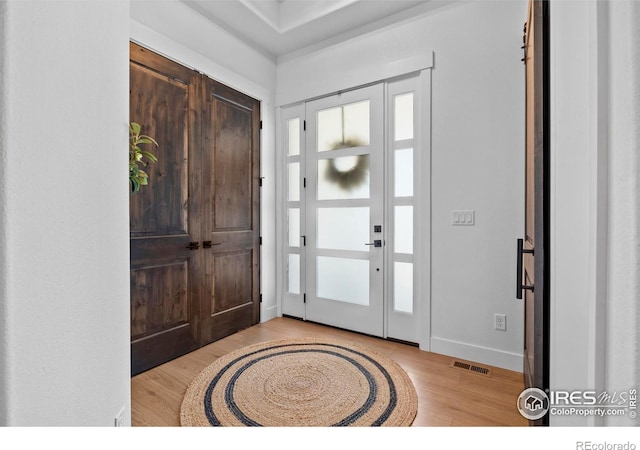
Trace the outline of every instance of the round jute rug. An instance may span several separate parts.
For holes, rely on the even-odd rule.
[[[188,387],[182,403],[180,417],[182,426],[269,426],[273,427],[312,426],[410,426],[417,412],[417,396],[414,386],[405,371],[394,361],[367,348],[342,341],[312,338],[271,341],[249,346],[221,357],[199,374]]]

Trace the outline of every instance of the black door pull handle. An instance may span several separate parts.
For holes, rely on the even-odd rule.
[[[200,248],[200,244],[197,242],[190,242],[186,248],[190,250],[196,250]]]
[[[523,285],[523,253],[535,254],[533,249],[524,249],[524,243],[523,239],[517,239],[517,263],[516,286],[516,299],[522,299],[522,291],[527,290],[534,291],[534,286]]]

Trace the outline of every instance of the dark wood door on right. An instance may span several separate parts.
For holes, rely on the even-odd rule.
[[[549,389],[549,279],[548,275],[549,259],[549,128],[548,97],[549,93],[548,66],[548,2],[539,0],[530,0],[528,18],[525,26],[524,39],[526,83],[526,129],[525,152],[525,232],[524,239],[518,240],[518,251],[517,298],[524,298],[524,379],[526,388],[534,387],[543,390]],[[534,425],[548,425],[548,415],[531,423]]]
[[[131,289],[131,354],[132,374],[136,374],[257,323],[259,319],[260,290],[259,283],[259,211],[260,105],[258,101],[136,44],[130,45],[130,121],[140,123],[143,134],[154,136],[160,147],[150,149],[159,161],[144,168],[149,175],[149,184],[130,197]]]
[[[205,103],[203,114],[203,157],[202,161],[203,179],[203,228],[206,274],[203,299],[201,306],[201,345],[207,344],[258,322],[259,318],[259,250],[260,246],[259,199],[259,102],[220,83],[207,78],[204,83]]]

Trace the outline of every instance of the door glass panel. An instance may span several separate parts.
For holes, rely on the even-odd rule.
[[[300,201],[300,163],[289,163],[288,166],[288,188],[289,186],[288,195],[288,201]]]
[[[394,97],[394,132],[395,140],[413,139],[413,93],[402,94]]]
[[[288,239],[290,247],[299,247],[300,243],[300,208],[290,208],[288,216]]]
[[[369,251],[369,247],[364,245],[368,241],[370,218],[369,207],[349,207],[347,208],[318,208],[317,243],[317,248],[344,250]]]
[[[301,119],[297,118],[287,120],[288,136],[288,156],[300,155],[300,120]]]
[[[342,148],[355,147],[369,145],[370,141],[370,102],[368,100],[360,102],[336,107],[317,112],[317,146],[318,152],[328,151]]]
[[[319,256],[317,259],[317,296],[323,298],[361,305],[369,305],[369,261],[365,260],[349,259]]]
[[[368,101],[359,102],[344,106],[344,127],[345,141],[355,143],[351,146],[357,146],[368,145],[370,142],[370,102]]]
[[[394,262],[394,310],[397,311],[411,313],[413,312],[413,263],[398,262]]]
[[[401,149],[395,151],[395,172],[394,176],[395,180],[395,197],[408,197],[413,196],[413,149],[409,148],[410,149]]]
[[[395,206],[395,213],[394,232],[395,236],[394,245],[394,252],[397,253],[413,254],[413,206]]]
[[[359,156],[351,156],[328,159],[323,159],[318,161],[318,200],[347,199],[365,199],[370,197],[370,178],[369,155],[361,155]]]
[[[296,254],[289,254],[288,263],[288,292],[295,294],[300,294],[300,255]]]

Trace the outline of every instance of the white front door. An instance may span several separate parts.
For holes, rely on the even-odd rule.
[[[313,101],[306,104],[306,241],[306,319],[377,336],[384,335],[383,307],[384,282],[384,241],[382,229],[384,222],[384,150],[383,84],[368,87]]]
[[[422,330],[428,329],[428,308],[421,308],[421,301],[429,292],[429,264],[429,180],[428,133],[429,115],[428,98],[429,76],[424,72],[281,109],[285,212],[282,238],[284,261],[282,299],[282,314],[374,335],[422,344]]]

